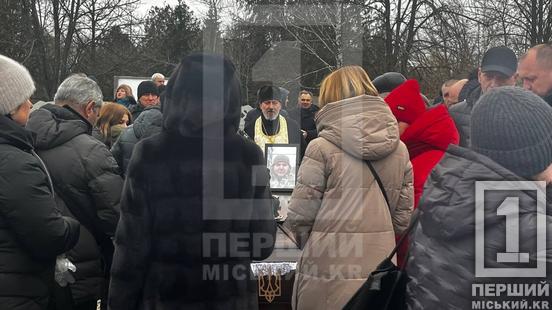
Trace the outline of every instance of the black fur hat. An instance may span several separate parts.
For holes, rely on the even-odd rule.
[[[224,126],[224,131],[237,131],[241,110],[241,88],[232,62],[222,55],[202,53],[189,55],[185,57],[171,76],[164,92],[163,112],[164,128],[173,131],[186,135],[190,134],[194,135],[209,127]]]
[[[282,100],[282,95],[281,91],[279,87],[271,86],[266,85],[268,86],[263,86],[258,90],[257,97],[257,103],[259,104],[265,101],[272,100],[277,100],[281,103],[284,104],[280,101]]]

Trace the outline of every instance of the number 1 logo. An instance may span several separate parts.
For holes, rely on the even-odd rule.
[[[506,216],[506,253],[497,253],[497,262],[502,263],[529,263],[529,253],[519,253],[519,197],[507,197],[497,209],[497,215]]]
[[[527,181],[477,181],[476,185],[475,208],[475,236],[476,254],[475,269],[476,277],[546,277],[546,182]],[[537,264],[536,268],[527,268],[526,264],[530,262],[530,253],[520,251],[520,204],[519,197],[507,197],[496,210],[496,216],[506,216],[505,235],[506,245],[505,252],[498,252],[495,263],[520,263],[520,268],[488,268],[485,264],[485,191],[536,191],[537,202],[536,211],[536,227],[524,227],[524,229],[535,229],[537,245],[535,256]]]

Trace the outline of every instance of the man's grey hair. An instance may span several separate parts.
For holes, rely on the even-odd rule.
[[[159,73],[154,73],[151,78],[152,81],[155,81],[157,79],[163,79],[164,81],[165,77],[163,74]]]
[[[103,102],[103,94],[96,82],[89,78],[77,75],[72,75],[64,80],[58,88],[53,101],[57,104],[63,103],[64,104],[68,104],[85,105],[92,100],[95,104],[95,107],[101,107]]]

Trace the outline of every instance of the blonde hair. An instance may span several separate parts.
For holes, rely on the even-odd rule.
[[[365,70],[359,66],[345,66],[327,75],[322,82],[320,90],[319,103],[320,107],[322,107],[328,103],[339,101],[344,99],[358,96],[366,94],[374,96],[378,96],[377,90],[374,86]]]
[[[104,139],[109,139],[111,135],[111,127],[117,125],[122,124],[123,116],[126,114],[128,118],[129,125],[132,121],[132,116],[130,112],[127,108],[120,104],[109,102],[103,105],[100,111],[99,117],[97,121],[97,126],[101,133]]]
[[[115,97],[119,89],[123,88],[125,91],[127,97],[134,97],[132,93],[132,89],[129,85],[125,84],[122,84],[118,86],[116,90],[115,95]]]
[[[164,81],[165,77],[163,74],[159,73],[154,73],[151,78],[152,81],[155,81],[157,79],[163,79]]]

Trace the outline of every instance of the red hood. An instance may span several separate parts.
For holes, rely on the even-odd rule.
[[[447,109],[443,104],[426,111],[421,115],[404,131],[400,138],[406,145],[410,154],[411,159],[426,151],[436,149],[445,151],[450,144],[459,144],[459,134],[454,122]]]

